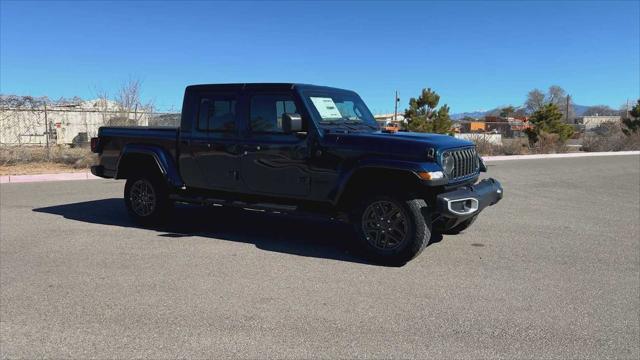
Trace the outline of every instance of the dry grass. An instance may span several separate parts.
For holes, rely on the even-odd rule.
[[[530,154],[529,144],[527,139],[523,138],[516,138],[512,139],[503,139],[502,144],[497,151],[502,155],[523,155]]]
[[[480,136],[469,138],[476,146],[477,151],[483,156],[504,155],[522,155],[531,153],[527,140],[523,138],[507,139],[502,139],[502,145],[498,145],[491,142],[485,137]]]
[[[48,151],[45,147],[35,146],[0,146],[0,175],[9,175],[66,172],[87,170],[89,167],[97,162],[97,157],[86,148],[70,148],[62,146],[54,146]]]
[[[64,164],[44,162],[37,162],[35,163],[26,163],[11,165],[0,165],[0,175],[4,176],[7,175],[21,175],[44,174],[48,174],[72,172],[83,172],[88,170],[84,168],[80,169],[78,168],[74,168]]]
[[[586,135],[583,142],[583,151],[593,152],[610,151],[617,151],[640,150],[640,133],[632,133],[629,135],[624,134],[619,126],[603,124],[592,132]]]
[[[566,147],[565,143],[560,141],[559,135],[550,133],[542,133],[538,136],[538,140],[530,149],[531,153],[538,154],[547,154],[564,153],[568,152],[568,148]]]

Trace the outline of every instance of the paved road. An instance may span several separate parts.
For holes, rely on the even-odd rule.
[[[188,224],[160,232],[132,227],[121,204],[122,182],[101,180],[1,185],[0,258],[0,353],[2,357],[110,358],[131,357],[351,358],[355,357],[476,358],[640,358],[640,156],[611,157],[497,162],[490,165],[490,173],[504,182],[506,199],[484,213],[471,230],[433,244],[417,259],[398,269],[365,264],[349,253],[343,243],[349,234],[342,226],[245,212],[185,208],[180,219]]]

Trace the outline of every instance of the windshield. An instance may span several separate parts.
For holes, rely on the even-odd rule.
[[[378,126],[372,114],[358,95],[352,92],[344,91],[326,91],[318,92],[315,91],[306,93],[305,96],[310,103],[315,116],[318,117],[318,122],[322,125],[338,125],[345,124],[356,125],[361,124],[372,129],[377,129]]]

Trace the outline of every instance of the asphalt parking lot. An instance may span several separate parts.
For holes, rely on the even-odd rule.
[[[3,358],[123,358],[229,357],[250,358],[490,358],[640,358],[640,155],[492,162],[488,174],[503,181],[505,200],[485,212],[468,232],[431,244],[420,257],[401,268],[373,266],[350,254],[345,243],[350,231],[338,224],[219,209],[183,208],[175,223],[162,230],[137,229],[127,218],[121,199],[124,182],[100,180],[1,185],[0,202],[0,353]]]

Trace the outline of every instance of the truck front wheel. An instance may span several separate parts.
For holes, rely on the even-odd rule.
[[[129,214],[135,222],[144,225],[152,225],[161,223],[165,218],[171,207],[166,186],[161,179],[153,176],[139,175],[134,175],[128,179],[125,185],[124,198],[126,207]]]
[[[375,262],[391,265],[401,265],[412,259],[421,253],[427,245],[431,236],[431,225],[429,220],[427,203],[421,199],[406,199],[395,196],[374,196],[363,200],[355,210],[353,216],[353,221],[360,245],[365,251],[365,255]]]

